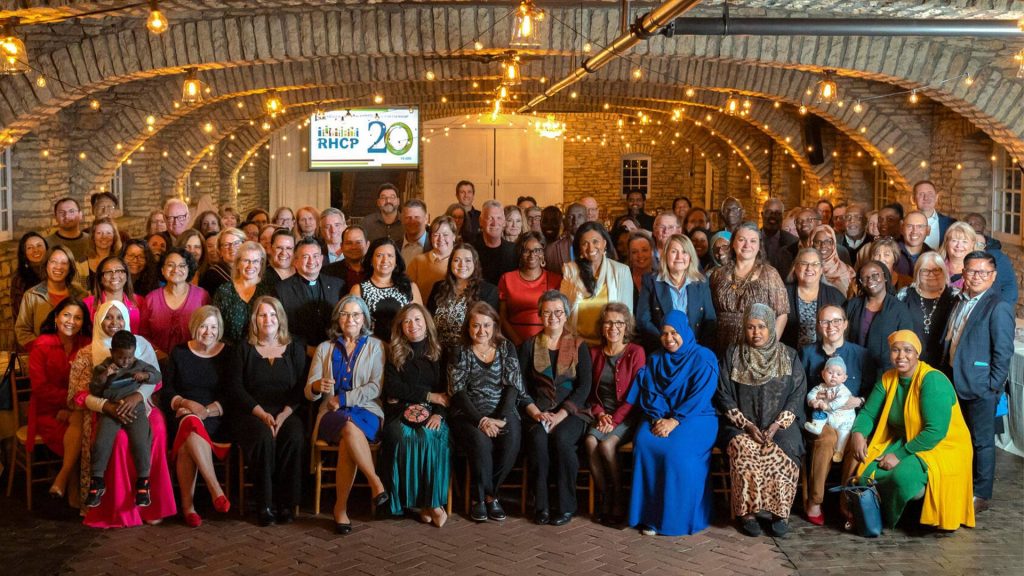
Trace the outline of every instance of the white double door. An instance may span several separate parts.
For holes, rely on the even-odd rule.
[[[422,134],[431,140],[423,143],[424,199],[430,209],[432,218],[442,214],[448,206],[456,201],[455,186],[459,181],[466,180],[473,182],[476,190],[475,205],[478,209],[486,199],[496,199],[504,205],[514,204],[519,196],[533,196],[541,206],[560,205],[563,200],[563,152],[561,139],[545,139],[526,127],[528,119],[510,116],[502,118],[503,123],[483,124],[462,117],[434,120],[424,123]],[[465,121],[467,128],[461,127]]]

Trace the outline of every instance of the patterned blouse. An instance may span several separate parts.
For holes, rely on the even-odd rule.
[[[743,315],[752,303],[762,303],[771,307],[778,316],[790,313],[788,295],[782,280],[775,268],[767,264],[757,265],[746,278],[737,279],[734,275],[734,265],[730,263],[716,269],[711,275],[710,284],[713,302],[718,319],[716,354],[721,357],[731,344],[738,343],[743,335]]]
[[[413,301],[411,291],[405,292],[394,286],[381,288],[373,284],[372,280],[367,280],[359,284],[362,297],[369,309],[373,320],[373,335],[385,342],[390,342],[391,327],[395,317],[401,308]]]
[[[442,349],[449,349],[460,344],[462,329],[466,316],[469,300],[464,296],[456,298],[450,298],[446,303],[438,305],[434,315],[434,320]]]
[[[237,292],[233,282],[225,282],[218,288],[213,300],[213,305],[219,309],[223,317],[224,323],[224,332],[223,339],[226,343],[235,344],[245,339],[251,313],[249,304],[258,297],[267,294],[267,288],[262,283],[258,284],[249,302],[244,301]]]

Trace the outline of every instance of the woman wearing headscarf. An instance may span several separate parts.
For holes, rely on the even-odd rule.
[[[710,521],[712,500],[708,480],[711,453],[719,427],[712,404],[719,370],[713,351],[698,344],[683,311],[673,310],[666,315],[661,330],[661,349],[651,356],[627,399],[641,410],[642,416],[634,442],[634,472],[629,523],[640,528],[644,534],[687,535],[706,529]]]
[[[877,484],[884,521],[889,528],[896,524],[909,500],[923,498],[920,522],[944,530],[956,530],[962,525],[974,527],[974,511],[972,477],[972,442],[952,384],[944,374],[920,360],[921,342],[913,331],[904,329],[892,333],[888,338],[892,367],[875,386],[854,424],[848,449],[860,463],[857,474],[862,483],[872,477]]]
[[[151,506],[140,508],[135,505],[134,484],[135,467],[131,457],[126,433],[119,432],[105,475],[106,495],[98,507],[87,509],[84,522],[87,526],[106,528],[139,526],[144,522],[153,524],[177,513],[167,460],[167,430],[163,413],[154,406],[151,396],[162,384],[143,384],[137,393],[146,404],[151,431],[150,476]],[[68,396],[71,405],[116,418],[129,417],[132,406],[125,400],[114,402],[90,395],[89,388],[93,368],[110,356],[111,337],[120,330],[132,331],[128,309],[120,300],[110,300],[100,305],[94,317],[92,344],[80,350],[72,364]],[[90,479],[91,450],[94,419],[87,414],[83,420],[80,471],[81,498],[84,502]],[[136,334],[135,357],[153,366],[157,366],[158,362],[154,348],[148,340]]]
[[[822,260],[822,280],[837,289],[843,294],[847,294],[856,277],[854,269],[839,258],[837,248],[837,240],[835,232],[830,225],[819,225],[811,233],[811,246],[818,250]]]
[[[796,352],[778,341],[776,334],[776,315],[766,304],[754,303],[747,309],[742,322],[743,337],[740,343],[730,346],[723,360],[715,402],[722,430],[721,438],[730,460],[732,514],[738,518],[743,532],[750,536],[761,535],[761,529],[755,516],[758,512],[765,511],[772,513],[771,529],[774,536],[783,537],[789,532],[788,519],[797,488],[800,458],[804,449],[798,418],[803,412],[803,403],[806,392],[806,376],[797,363]]]
[[[707,262],[704,272],[709,278],[713,271],[729,263],[732,255],[730,250],[732,234],[729,230],[724,230],[713,234],[708,242],[708,248],[706,256]]]

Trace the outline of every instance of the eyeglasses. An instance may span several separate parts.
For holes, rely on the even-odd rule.
[[[810,217],[806,218],[799,218],[795,220],[799,224],[803,224],[816,222],[821,221],[821,217]]]
[[[125,260],[134,262],[145,261],[145,254],[128,254],[125,256]]]
[[[874,273],[869,275],[861,277],[860,280],[863,283],[874,281],[882,280],[885,276],[881,273]]]
[[[835,246],[835,241],[831,239],[825,239],[821,240],[816,240],[811,243],[815,248],[830,247]]]
[[[536,248],[532,249],[526,249],[523,251],[525,255],[540,255],[544,253],[544,249],[542,248]]]
[[[168,262],[164,266],[164,268],[170,271],[175,270],[187,271],[188,267],[187,263],[176,264]]]
[[[233,242],[225,242],[221,243],[221,248],[237,248],[243,244],[243,241],[237,240]]]
[[[603,323],[605,327],[623,328],[627,325],[625,321],[617,320],[608,320]]]
[[[822,267],[822,262],[797,262],[796,265],[808,268],[818,268]]]
[[[842,318],[836,318],[832,319],[824,319],[818,321],[818,325],[824,327],[833,326],[838,327],[842,325],[846,320]]]
[[[181,215],[171,216],[167,216],[167,221],[178,223],[182,223],[187,221],[188,216],[186,213]]]
[[[941,268],[921,268],[919,272],[923,275],[941,275],[943,271]]]
[[[338,317],[343,320],[359,318],[363,317],[363,312],[339,312]]]
[[[565,312],[562,310],[550,310],[546,311],[540,311],[540,317],[545,319],[550,318],[560,319],[565,316]]]
[[[103,272],[102,275],[103,278],[112,278],[118,276],[127,276],[127,269],[116,269],[114,270],[108,270]]]
[[[988,279],[996,270],[965,269],[963,271],[963,276],[967,277],[971,277],[983,279]]]

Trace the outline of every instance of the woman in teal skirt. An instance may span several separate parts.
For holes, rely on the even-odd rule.
[[[442,527],[448,519],[444,506],[447,498],[450,471],[449,430],[445,420],[449,398],[439,368],[441,350],[434,323],[423,305],[412,303],[402,308],[395,318],[384,377],[385,425],[382,434],[383,449],[382,470],[384,483],[388,491],[391,515],[401,515],[408,510],[417,513],[421,521]]]

